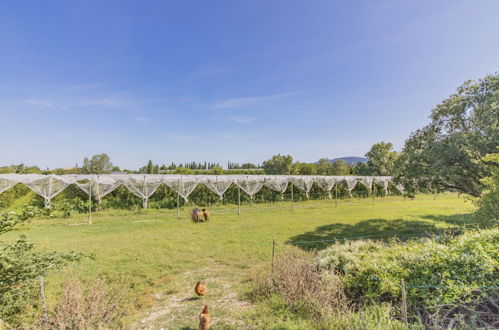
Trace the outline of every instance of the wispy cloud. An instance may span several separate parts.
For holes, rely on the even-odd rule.
[[[229,117],[229,119],[235,122],[242,124],[250,124],[252,122],[256,120],[256,118],[252,118],[236,117]]]
[[[233,108],[245,107],[265,104],[269,102],[277,100],[294,95],[299,94],[296,92],[287,92],[278,94],[263,96],[248,97],[238,98],[233,98],[222,100],[216,103],[215,103],[214,107],[218,109]]]
[[[54,105],[50,102],[42,100],[30,99],[24,99],[23,102],[29,105],[37,107],[53,107]]]
[[[111,108],[131,108],[128,102],[123,101],[114,97],[106,96],[108,97],[103,97],[91,98],[76,100],[69,101],[57,100],[52,100],[48,101],[45,99],[35,99],[31,98],[27,99],[23,99],[22,102],[31,106],[36,107],[44,107],[58,109],[66,109],[78,107],[91,106],[99,106]]]
[[[139,116],[140,117],[135,117],[136,122],[137,121],[145,124],[149,124],[150,122],[150,120],[149,119],[145,117]]]

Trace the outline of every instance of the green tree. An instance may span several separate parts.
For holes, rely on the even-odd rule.
[[[0,239],[0,320],[6,321],[9,325],[14,327],[18,326],[23,313],[28,307],[38,287],[36,281],[38,277],[46,274],[50,269],[59,268],[71,261],[77,260],[81,258],[81,254],[74,252],[67,253],[45,252],[38,252],[33,244],[26,241],[25,237],[21,236],[16,242],[9,243]],[[30,213],[25,211],[21,217],[15,213],[11,212],[0,216],[0,236],[15,229],[19,225],[27,221],[30,217]]]
[[[290,174],[292,170],[292,166],[293,160],[292,156],[288,155],[283,155],[277,154],[279,155],[274,155],[271,159],[263,162],[262,167],[267,174],[273,174],[277,175],[282,174],[280,175]]]
[[[153,166],[152,160],[149,160],[148,164],[147,165],[147,173],[149,174],[153,174],[154,172],[154,164]]]
[[[331,175],[339,175],[337,176],[349,175],[350,173],[350,168],[347,163],[343,160],[337,160],[333,162],[332,165]]]
[[[315,164],[303,163],[298,163],[294,164],[294,170],[293,172],[300,175],[313,175],[317,174],[317,169]]]
[[[83,163],[83,172],[87,174],[102,174],[109,173],[113,169],[113,165],[110,160],[110,158],[106,153],[101,154],[93,155],[90,160],[86,157],[84,158]]]
[[[393,175],[393,173],[396,161],[398,157],[398,153],[392,150],[394,144],[390,143],[380,142],[375,144],[371,147],[370,151],[365,154],[368,159],[367,165],[369,173],[364,174],[367,175],[389,176]]]
[[[428,188],[435,190],[455,190],[479,197],[484,186],[482,179],[491,175],[490,169],[480,160],[487,154],[497,152],[496,147],[499,143],[499,75],[495,74],[483,78],[477,81],[468,81],[458,88],[456,92],[433,109],[430,124],[414,132],[406,142],[398,163],[396,180],[404,184],[407,194],[412,195],[419,189]]]
[[[326,158],[321,158],[318,163],[317,166],[317,174],[322,175],[333,175],[333,166],[331,162]]]

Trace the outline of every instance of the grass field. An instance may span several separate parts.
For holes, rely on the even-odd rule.
[[[133,294],[137,299],[136,308],[126,320],[134,328],[197,328],[197,317],[204,303],[209,304],[216,328],[238,328],[249,325],[267,327],[276,322],[281,322],[284,328],[300,327],[299,322],[286,316],[273,316],[261,306],[254,306],[245,299],[248,273],[253,265],[265,261],[270,262],[273,241],[275,241],[277,252],[287,244],[300,241],[317,241],[364,236],[409,238],[428,232],[435,232],[470,221],[470,213],[473,208],[471,201],[453,194],[442,194],[437,196],[421,195],[414,200],[405,200],[401,197],[389,197],[373,199],[352,199],[340,200],[337,209],[333,201],[309,201],[295,204],[292,211],[290,203],[264,204],[243,207],[240,216],[234,206],[211,207],[212,220],[208,223],[195,224],[190,221],[188,208],[181,210],[181,219],[176,219],[176,210],[142,210],[137,212],[108,210],[93,214],[93,225],[73,225],[87,221],[87,215],[77,215],[70,219],[39,219],[16,231],[4,236],[10,240],[23,233],[41,249],[63,251],[75,250],[94,255],[94,259],[87,259],[47,278],[49,305],[54,301],[63,280],[74,276],[86,281],[99,277],[123,280],[133,287]],[[210,290],[204,300],[193,299],[193,288],[196,280],[206,279]],[[303,249],[324,248],[328,243],[317,242],[312,244],[298,244]]]

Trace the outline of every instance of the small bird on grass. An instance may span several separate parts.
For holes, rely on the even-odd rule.
[[[207,291],[206,282],[204,281],[198,281],[196,285],[194,290],[198,297],[200,296],[204,296],[205,295]]]
[[[211,318],[208,309],[208,305],[205,305],[203,310],[199,316],[199,330],[207,330],[210,328]]]

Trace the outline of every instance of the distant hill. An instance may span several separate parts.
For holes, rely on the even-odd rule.
[[[358,163],[364,163],[368,161],[368,159],[364,157],[355,157],[351,156],[353,157],[345,157],[330,159],[329,162],[334,162],[338,160],[343,160],[348,164],[350,165]]]

